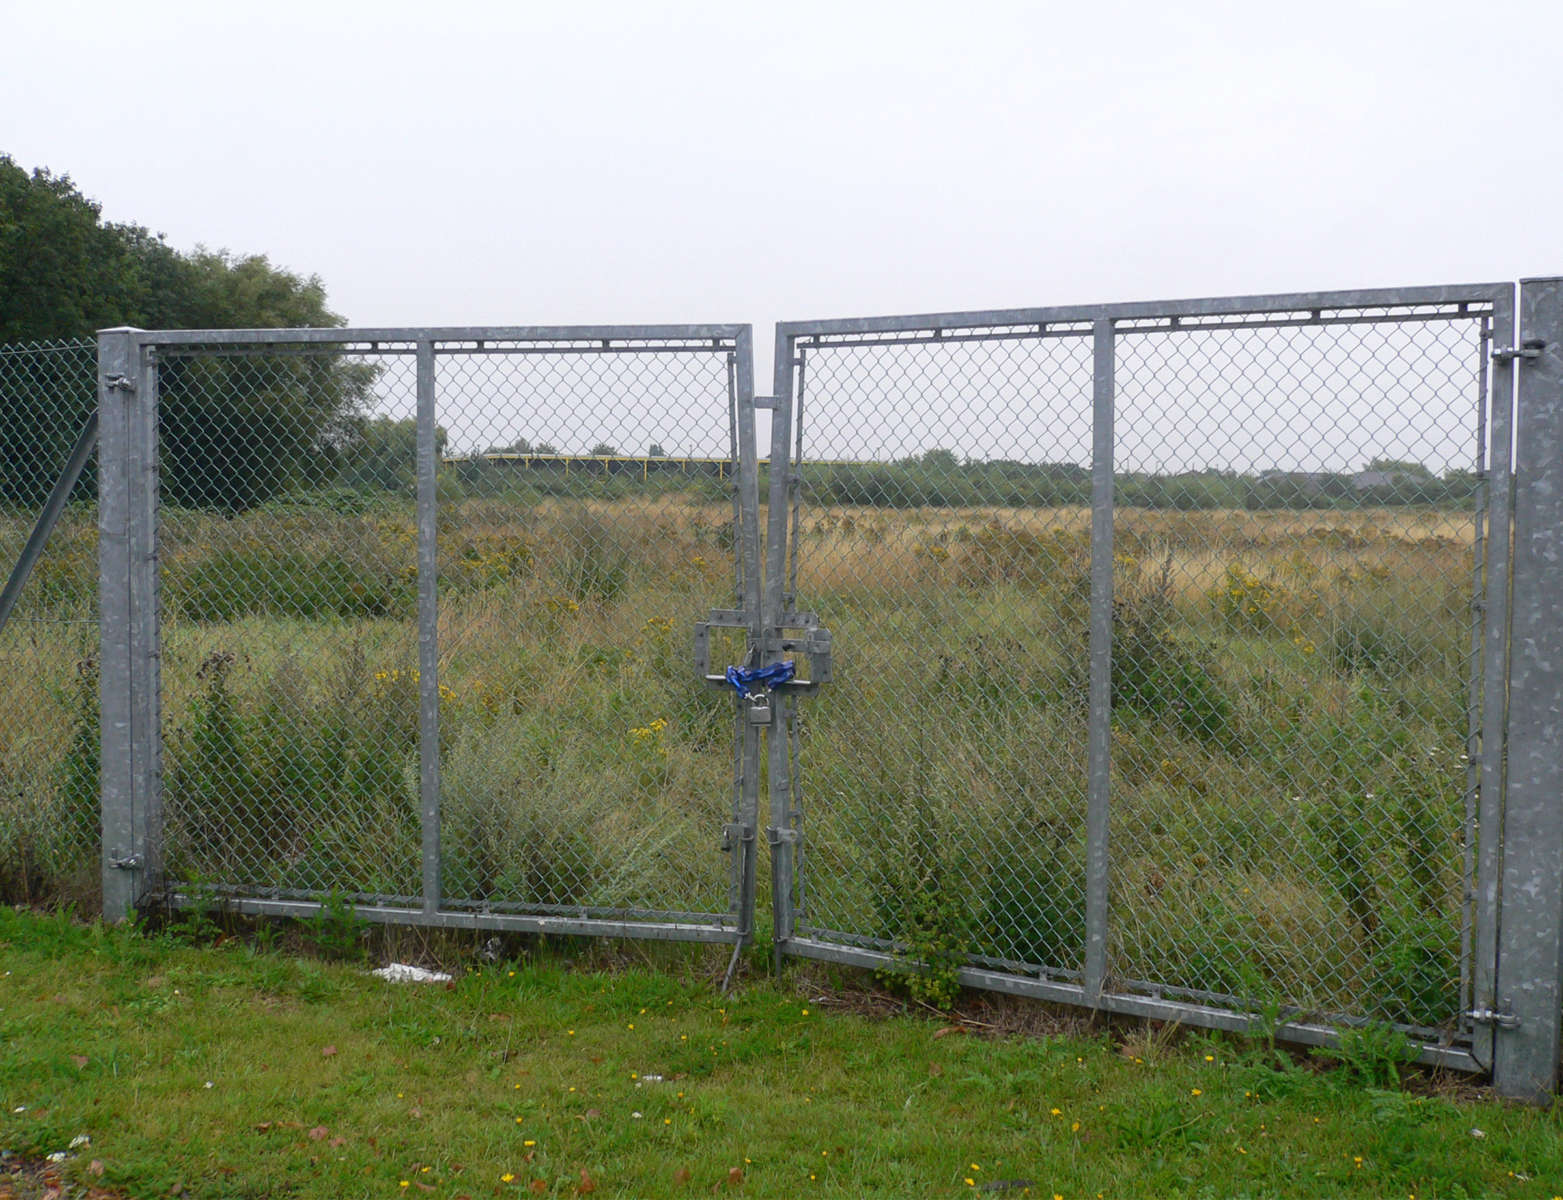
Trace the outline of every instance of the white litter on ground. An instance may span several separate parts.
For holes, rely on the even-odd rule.
[[[370,972],[375,976],[389,982],[437,983],[450,981],[453,977],[447,973],[432,971],[408,964],[392,963],[387,966]]]

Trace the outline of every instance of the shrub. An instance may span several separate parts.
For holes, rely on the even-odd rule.
[[[230,622],[244,617],[257,616],[312,619],[406,616],[412,613],[416,597],[415,581],[384,564],[349,559],[334,553],[318,554],[266,545],[225,549],[172,576],[170,583],[174,608],[188,620]]]
[[[967,586],[982,586],[1000,583],[1009,583],[1053,590],[1085,600],[1090,594],[1090,536],[1084,531],[1068,531],[1056,528],[1043,532],[1003,525],[994,520],[971,535],[959,564],[958,581]]]
[[[1262,577],[1237,563],[1227,565],[1222,583],[1212,594],[1223,624],[1232,632],[1242,634],[1269,634],[1289,629],[1291,625],[1291,598],[1283,587],[1272,577]]]
[[[1217,679],[1213,656],[1206,647],[1178,639],[1172,632],[1171,554],[1150,582],[1113,600],[1111,703],[1114,710],[1124,709],[1151,717],[1170,716],[1184,733],[1205,741],[1220,741],[1231,735],[1232,705]]]

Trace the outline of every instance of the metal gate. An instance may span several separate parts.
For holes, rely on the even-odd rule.
[[[758,591],[750,329],[744,326],[404,329],[105,334],[103,342],[105,818],[109,912],[151,890],[178,904],[224,902],[243,912],[306,915],[334,897],[375,921],[733,942],[748,935],[754,869],[752,827],[759,733],[726,697],[688,687],[687,624],[717,604],[738,615],[722,656],[741,662]]]
[[[1503,1092],[1537,1099],[1554,1086],[1563,1012],[1563,727],[1563,468],[1563,283],[1496,284],[794,323],[777,327],[774,396],[756,397],[748,326],[103,333],[99,342],[104,912],[125,913],[143,896],[305,916],[335,896],[375,921],[748,943],[754,930],[759,839],[768,843],[776,955],[819,958],[1122,1013],[1327,1045],[1360,1026],[1402,1030],[1427,1062],[1492,1073]],[[760,418],[769,416],[770,459],[754,448]]]
[[[1495,982],[1510,534],[1513,329],[1512,284],[785,324],[777,336],[778,411],[771,492],[767,630],[820,621],[835,635],[834,683],[811,701],[783,701],[787,735],[770,754],[778,945],[785,953],[926,975],[944,968],[965,984],[1217,1028],[1275,1027],[1284,1038],[1322,1044],[1353,1025],[1392,1025],[1415,1038],[1425,1060],[1476,1070],[1492,1063],[1494,1029],[1518,1027]]]

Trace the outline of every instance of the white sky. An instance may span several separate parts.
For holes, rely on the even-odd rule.
[[[0,0],[0,152],[67,174],[114,219],[144,223],[184,249],[198,244],[256,253],[326,281],[333,306],[357,325],[754,321],[759,390],[767,391],[772,320],[1499,279],[1563,272],[1563,158],[1555,153],[1563,110],[1563,4],[1555,0],[1265,3],[1069,2],[1028,3],[483,3],[85,3]]]

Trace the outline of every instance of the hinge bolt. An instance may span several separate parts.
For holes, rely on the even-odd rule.
[[[1516,359],[1530,359],[1539,358],[1545,349],[1547,344],[1544,339],[1525,339],[1518,348],[1510,348],[1502,347],[1493,349],[1491,353],[1493,360],[1501,363],[1510,362]]]
[[[1505,1029],[1516,1029],[1520,1027],[1521,1021],[1519,1017],[1513,1013],[1487,1008],[1475,1008],[1466,1014],[1474,1023],[1493,1024]]]

